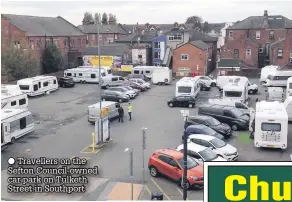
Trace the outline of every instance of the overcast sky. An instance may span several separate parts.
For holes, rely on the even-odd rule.
[[[228,22],[232,22],[243,19],[249,16],[263,15],[264,10],[268,10],[270,15],[282,15],[292,20],[292,14],[291,10],[292,6],[292,0],[287,1],[253,1],[247,0],[243,1],[233,0],[172,0],[155,0],[157,1],[150,0],[146,1],[142,0],[116,1],[109,0],[81,1],[69,1],[55,0],[47,1],[41,0],[37,1],[11,0],[1,0],[1,13],[5,13],[25,15],[42,16],[55,17],[60,15],[75,25],[79,25],[81,24],[84,12],[101,13],[112,13],[116,15],[119,23],[126,24],[136,24],[137,22],[140,24],[150,23],[157,24],[178,22],[183,24],[188,16],[196,15],[201,17],[210,23]]]

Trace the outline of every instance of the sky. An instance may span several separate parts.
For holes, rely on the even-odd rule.
[[[130,0],[126,1],[110,0],[94,0],[90,1],[86,0],[82,1],[66,0],[53,0],[49,1],[41,0],[28,1],[22,0],[1,0],[1,13],[50,17],[61,16],[76,26],[81,24],[85,12],[98,13],[110,13],[115,14],[119,23],[124,24],[146,24],[147,22],[150,24],[171,24],[175,22],[184,23],[187,17],[195,15],[210,23],[230,22],[234,22],[238,20],[242,20],[250,16],[263,16],[264,10],[268,10],[269,15],[282,15],[292,20],[292,14],[291,10],[292,6],[292,0],[280,1],[255,1],[247,0],[243,1],[233,0],[170,0]]]

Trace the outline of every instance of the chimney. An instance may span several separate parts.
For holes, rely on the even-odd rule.
[[[264,16],[268,16],[268,11],[266,10],[264,10]]]

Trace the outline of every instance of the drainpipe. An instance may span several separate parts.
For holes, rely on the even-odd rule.
[[[205,77],[207,72],[208,66],[208,56],[209,50],[207,47],[206,54],[206,65],[204,71],[204,75]]]

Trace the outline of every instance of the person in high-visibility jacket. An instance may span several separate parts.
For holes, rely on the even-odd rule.
[[[131,103],[128,104],[128,109],[129,119],[131,122],[131,117],[133,108],[131,104]]]

